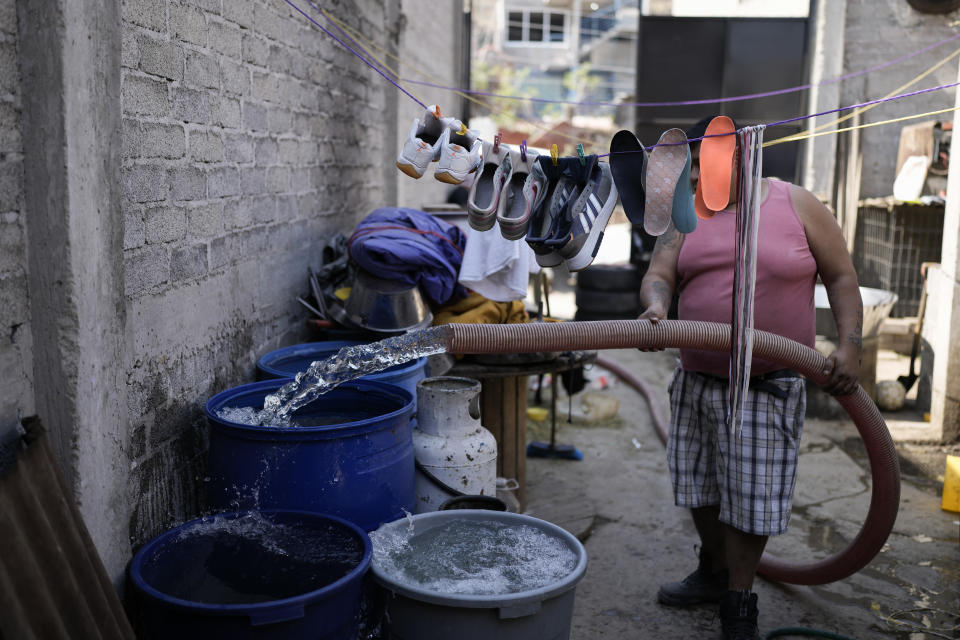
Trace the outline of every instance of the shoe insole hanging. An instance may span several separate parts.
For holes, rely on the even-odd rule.
[[[690,233],[694,231],[697,225],[698,216],[695,211],[694,197],[690,182],[691,158],[688,148],[686,148],[686,160],[675,190],[671,216],[675,227],[680,233]]]
[[[702,190],[703,186],[702,180],[698,180],[698,182],[695,193],[695,198],[694,200],[696,213],[699,218],[706,220],[711,218],[717,213],[709,209],[703,201],[703,194]]]
[[[645,231],[652,236],[662,235],[670,226],[675,189],[688,157],[688,150],[685,133],[681,129],[673,128],[664,132],[650,155],[647,165],[645,197],[645,207],[643,225]]]
[[[730,203],[730,192],[733,168],[733,158],[736,148],[735,125],[728,116],[717,116],[711,121],[706,130],[706,137],[702,140],[700,156],[700,179],[703,199],[707,208],[713,211],[723,210]]]
[[[509,219],[518,219],[524,216],[526,209],[526,204],[522,193],[527,174],[523,173],[516,173],[511,176],[510,182],[507,187],[507,201],[505,209],[505,213],[502,217]]]
[[[609,164],[622,206],[627,217],[632,224],[643,224],[643,220],[645,204],[645,190],[647,157],[643,146],[632,132],[627,130],[621,130],[613,136],[610,146],[611,155]]]

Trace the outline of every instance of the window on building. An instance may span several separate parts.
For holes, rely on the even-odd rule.
[[[532,42],[539,42],[543,41],[543,13],[537,12],[528,14],[528,19],[529,23],[528,28],[528,40]]]
[[[519,42],[524,40],[524,12],[509,12],[508,17],[508,40],[514,42]]]
[[[564,41],[565,27],[565,14],[550,14],[550,27],[549,38],[550,42],[557,42],[561,43]]]
[[[527,10],[510,10],[507,15],[507,42],[521,44],[519,43],[538,44],[542,43],[553,44],[563,44],[566,36],[566,30],[567,14],[558,12]]]

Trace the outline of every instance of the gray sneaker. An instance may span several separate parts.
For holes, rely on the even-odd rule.
[[[531,151],[526,151],[526,160],[523,159],[523,151],[511,150],[509,154],[511,173],[503,187],[496,216],[503,237],[512,240],[520,240],[526,233],[532,209],[537,199],[541,200],[546,186],[545,182],[539,180],[531,181],[530,176],[532,168],[537,165],[537,154]]]
[[[468,208],[469,214],[468,221],[471,227],[479,231],[489,230],[495,224],[501,194],[504,186],[511,176],[510,149],[506,144],[500,144],[497,148],[491,143],[485,141],[482,170],[471,186],[468,197]]]
[[[596,156],[588,156],[585,164],[581,165],[577,158],[569,157],[560,158],[555,166],[549,156],[539,156],[538,163],[548,182],[547,194],[542,204],[533,211],[527,233],[526,241],[535,253],[537,262],[542,267],[558,267],[564,260],[557,250],[565,241],[571,224],[566,216],[566,210],[579,194],[581,181],[585,180],[596,161]]]
[[[548,181],[538,162],[533,162],[527,175],[520,193],[505,190],[500,203],[500,209],[497,217],[501,232],[504,238],[511,240],[521,240],[527,233],[533,211],[542,206],[547,196]]]
[[[592,263],[599,249],[603,234],[617,201],[617,191],[612,175],[609,164],[605,162],[596,162],[586,183],[580,191],[577,198],[569,207],[567,215],[571,223],[567,242],[558,249],[558,253],[566,261],[568,269],[572,272],[583,270]]]

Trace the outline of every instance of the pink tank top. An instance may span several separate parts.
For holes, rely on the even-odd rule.
[[[817,266],[808,244],[805,231],[791,200],[789,183],[769,179],[768,196],[759,208],[758,247],[754,312],[754,328],[784,336],[812,348],[815,341],[815,315],[814,294]],[[709,321],[727,323],[731,322],[735,247],[735,211],[720,211],[712,219],[700,220],[696,230],[685,237],[678,260],[678,317],[682,320]],[[680,349],[683,370],[701,372],[725,378],[729,376],[729,352]],[[780,364],[753,358],[750,375],[757,375],[783,368]]]

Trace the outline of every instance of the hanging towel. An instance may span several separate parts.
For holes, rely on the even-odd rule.
[[[484,231],[467,228],[467,244],[460,270],[459,283],[491,300],[505,302],[524,299],[527,294],[529,274],[539,272],[539,267],[532,255],[532,250],[526,242],[508,240],[495,228]]]
[[[359,223],[348,242],[348,254],[362,269],[379,278],[409,285],[417,285],[431,304],[440,305],[465,297],[468,291],[457,282],[467,238],[459,228],[422,211],[405,208],[388,207],[375,210]]]

